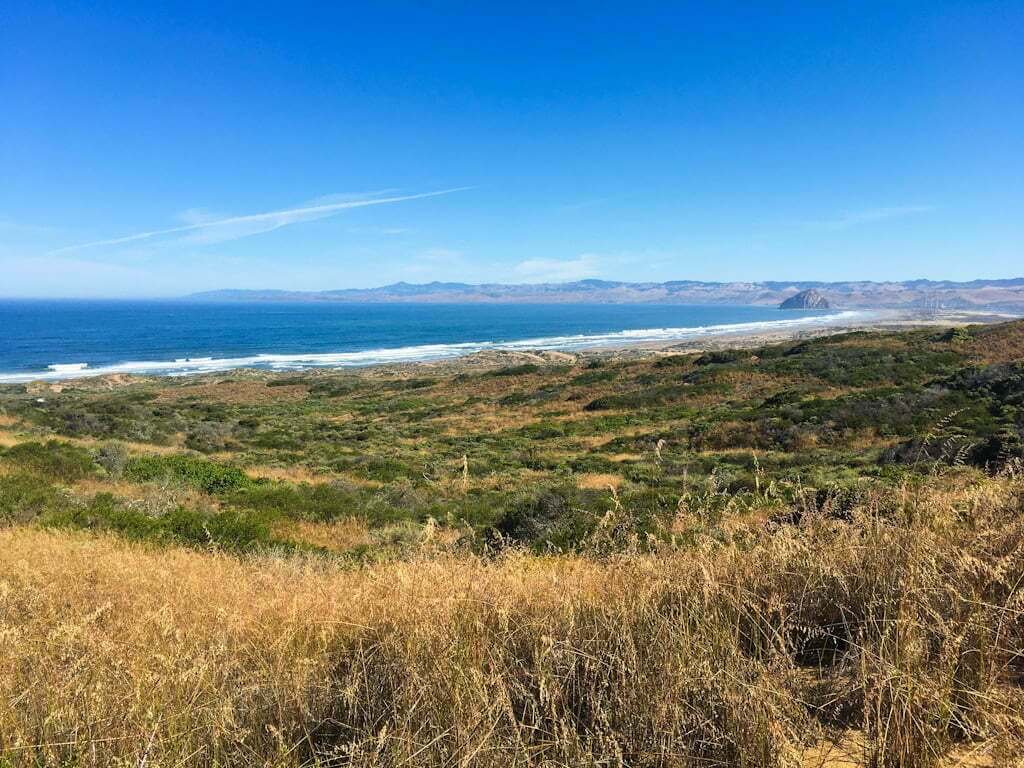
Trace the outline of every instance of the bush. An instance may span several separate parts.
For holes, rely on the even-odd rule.
[[[316,484],[298,484],[274,483],[243,487],[230,497],[232,504],[262,512],[269,515],[282,515],[290,518],[321,522],[327,522],[357,515],[364,503],[357,491],[342,483]]]
[[[185,440],[186,447],[204,453],[211,453],[231,449],[235,444],[233,439],[234,431],[232,425],[221,422],[203,421],[188,430]]]
[[[97,452],[96,459],[96,463],[105,469],[109,476],[116,479],[122,477],[130,457],[127,447],[123,443],[113,442],[104,445]]]
[[[57,489],[47,483],[41,483],[37,476],[26,473],[16,473],[0,476],[0,525],[28,522],[34,520],[53,504],[60,497]]]
[[[537,373],[540,369],[540,365],[529,363],[505,367],[488,372],[486,375],[496,377],[517,376]]]
[[[258,548],[282,544],[271,536],[266,525],[252,516],[248,516],[233,510],[210,514],[180,507],[166,515],[154,517],[124,504],[108,493],[97,494],[84,506],[72,507],[51,514],[44,519],[44,524],[54,527],[71,528],[113,532],[132,540],[149,540],[195,547],[216,546],[235,551],[248,551]]]
[[[16,445],[6,450],[2,455],[6,462],[22,470],[26,470],[63,483],[72,483],[93,473],[95,465],[89,452],[85,449],[55,440],[51,440],[46,443],[27,442]]]
[[[612,369],[589,370],[571,380],[570,384],[578,386],[583,386],[612,381],[618,377],[619,371]]]
[[[714,364],[725,364],[737,362],[751,357],[749,351],[730,349],[725,350],[716,350],[706,352],[698,357],[693,363],[698,366],[704,366]]]
[[[136,457],[129,460],[125,469],[125,478],[137,482],[147,482],[168,479],[179,480],[192,487],[210,494],[222,493],[251,485],[257,482],[251,479],[239,469],[207,460],[181,455],[174,456],[152,456]]]
[[[584,508],[586,504],[582,491],[569,484],[524,493],[515,498],[494,526],[495,539],[515,544],[526,545],[538,550],[544,550],[552,547],[565,550],[579,547],[595,530],[598,518]]]

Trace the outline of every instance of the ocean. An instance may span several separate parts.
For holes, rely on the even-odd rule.
[[[289,370],[445,359],[483,350],[567,350],[650,341],[687,340],[711,334],[827,324],[856,314],[818,311],[788,311],[752,306],[451,304],[351,304],[320,302],[246,302],[39,300],[1,300],[0,305],[0,383],[119,373],[183,375],[244,367]]]

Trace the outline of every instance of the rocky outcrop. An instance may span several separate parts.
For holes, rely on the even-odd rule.
[[[827,309],[831,308],[829,301],[821,294],[813,288],[800,292],[784,300],[778,307],[783,310],[796,309]]]

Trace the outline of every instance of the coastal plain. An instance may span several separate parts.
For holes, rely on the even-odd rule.
[[[194,377],[120,376],[0,385],[0,765],[584,765],[887,766],[1018,765],[1024,750],[1024,322],[953,324],[971,318],[916,318],[914,327],[815,330],[797,337],[751,337],[582,353],[487,353],[455,361],[346,370],[234,371]]]

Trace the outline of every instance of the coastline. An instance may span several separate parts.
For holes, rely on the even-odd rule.
[[[799,327],[772,328],[761,330],[726,330],[702,335],[698,338],[657,341],[626,341],[567,351],[535,350],[497,350],[475,353],[447,360],[375,365],[361,368],[366,373],[396,374],[426,370],[453,374],[527,363],[555,365],[576,363],[581,360],[623,360],[697,353],[717,350],[750,348],[791,341],[812,339],[858,331],[897,331],[928,327],[945,328],[969,325],[992,324],[1019,319],[1019,315],[974,310],[926,311],[904,310],[865,310],[857,313],[857,317],[844,318],[835,322]]]
[[[373,360],[391,353],[401,356],[406,350],[373,350],[335,355],[279,356],[271,355],[220,361],[207,358],[169,363],[127,363],[94,369],[75,364],[55,366],[48,372],[17,374],[0,377],[0,385],[22,384],[57,388],[94,383],[109,386],[150,378],[194,380],[228,376],[271,377],[296,374],[311,375],[343,371],[354,375],[407,374],[422,370],[450,374],[528,363],[541,364],[571,364],[581,360],[618,359],[685,354],[721,349],[753,347],[856,331],[895,331],[913,328],[995,323],[1015,319],[1014,315],[982,311],[846,310],[818,317],[789,318],[761,323],[740,323],[706,327],[616,332],[592,337],[558,337],[499,343],[436,345],[413,348],[426,355],[421,359]],[[365,363],[357,362],[362,355],[369,358]]]

